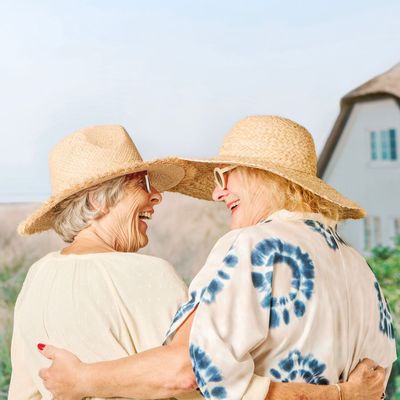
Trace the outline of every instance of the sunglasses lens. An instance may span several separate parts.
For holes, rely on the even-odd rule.
[[[144,175],[145,183],[146,191],[149,193],[151,193],[151,184],[150,179],[148,174],[146,173],[145,177]]]
[[[219,169],[215,169],[214,172],[215,181],[218,186],[223,189],[225,188],[225,184],[223,174]]]

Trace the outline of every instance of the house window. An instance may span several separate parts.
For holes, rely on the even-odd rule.
[[[370,250],[375,247],[382,245],[381,234],[381,221],[380,217],[376,216],[369,216],[364,219],[364,246],[365,250]]]
[[[394,129],[387,129],[389,130],[373,131],[370,132],[370,148],[371,152],[370,156],[372,161],[395,161],[398,159],[397,138],[397,131]]]

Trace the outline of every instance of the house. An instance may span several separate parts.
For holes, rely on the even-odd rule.
[[[349,93],[342,98],[340,112],[318,161],[318,175],[341,192],[364,207],[368,214],[365,219],[358,221],[347,221],[340,227],[341,233],[345,239],[361,252],[367,253],[376,245],[393,245],[393,238],[400,233],[400,62],[388,71],[372,79]]]

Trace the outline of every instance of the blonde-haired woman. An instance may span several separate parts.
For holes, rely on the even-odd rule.
[[[316,177],[316,155],[312,138],[306,129],[291,121],[280,117],[261,116],[247,118],[239,122],[226,137],[219,156],[211,160],[183,161],[187,174],[175,190],[192,196],[224,202],[231,212],[231,231],[220,239],[212,250],[204,266],[189,286],[190,300],[179,309],[168,331],[166,345],[124,359],[94,364],[83,363],[67,351],[50,346],[45,347],[43,354],[54,361],[51,367],[40,372],[45,384],[58,399],[79,399],[90,395],[139,397],[144,393],[151,398],[168,396],[197,386],[206,399],[277,399],[372,400],[381,398],[396,353],[390,314],[377,281],[363,258],[340,238],[336,230],[338,220],[364,217],[364,210]],[[371,357],[357,366],[358,361],[366,357]],[[217,184],[214,189],[213,172]]]
[[[35,263],[30,269],[16,303],[12,347],[12,375],[9,393],[9,400],[48,399],[53,398],[43,385],[37,373],[48,363],[37,353],[36,344],[44,341],[70,349],[84,360],[92,362],[126,356],[160,345],[176,309],[186,300],[186,287],[170,265],[165,260],[135,253],[148,243],[146,220],[151,219],[155,208],[161,201],[160,192],[177,184],[184,174],[183,169],[166,160],[144,162],[128,134],[122,127],[110,125],[87,128],[68,136],[55,146],[50,155],[50,168],[53,196],[20,226],[20,233],[29,234],[54,229],[67,244],[60,252],[50,253]]]

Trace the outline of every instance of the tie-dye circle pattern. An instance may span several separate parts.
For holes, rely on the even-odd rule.
[[[314,265],[308,253],[302,251],[299,246],[295,246],[276,238],[274,239],[266,239],[258,243],[253,250],[251,254],[251,260],[253,267],[252,277],[253,285],[259,293],[261,307],[270,309],[270,328],[277,328],[282,322],[288,325],[292,316],[299,318],[303,316],[306,310],[307,301],[311,299],[314,288]],[[288,294],[276,297],[272,295],[272,285],[273,267],[277,264],[285,264],[291,269],[292,275],[291,286]]]
[[[198,346],[191,344],[189,350],[190,355],[197,383],[202,394],[207,399],[227,399],[227,393],[226,389],[222,384],[223,378],[220,371],[213,363],[209,355],[208,355]]]
[[[326,364],[319,361],[311,354],[303,356],[299,350],[295,350],[290,352],[288,356],[279,362],[278,367],[270,369],[270,374],[277,380],[281,382],[300,382],[323,385],[328,385],[329,381],[322,375],[327,368]]]
[[[379,330],[384,334],[390,338],[394,340],[394,331],[392,317],[389,310],[389,307],[379,285],[377,281],[375,281],[374,286],[376,290],[379,308],[380,319],[379,326]]]

